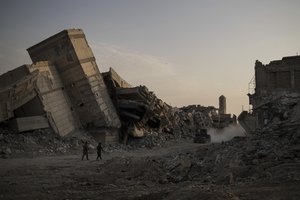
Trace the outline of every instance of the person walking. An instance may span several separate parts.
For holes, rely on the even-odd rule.
[[[99,142],[97,148],[97,160],[100,158],[102,161],[101,153],[103,150],[101,143],[102,142]]]
[[[88,142],[86,141],[83,146],[83,150],[82,161],[84,158],[85,155],[88,161],[89,160],[88,155]]]

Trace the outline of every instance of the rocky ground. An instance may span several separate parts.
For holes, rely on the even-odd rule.
[[[89,141],[90,145],[95,145],[96,142],[90,137],[86,135],[83,135],[79,137],[75,135],[71,137],[66,138],[62,138],[49,129],[38,130],[20,133],[17,133],[11,130],[4,126],[0,126],[0,158],[32,157],[53,155],[68,154],[76,152],[81,148],[82,141]]]
[[[263,130],[250,137],[236,137],[229,141],[216,144],[195,144],[189,139],[170,140],[157,147],[146,148],[120,147],[111,147],[107,146],[102,161],[95,161],[96,155],[92,154],[89,161],[81,161],[80,150],[71,152],[67,155],[44,156],[29,158],[13,158],[0,160],[0,199],[236,199],[279,199],[300,199],[300,128],[296,121],[285,123],[278,123]]]

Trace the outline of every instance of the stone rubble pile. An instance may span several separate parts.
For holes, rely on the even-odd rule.
[[[262,182],[281,183],[291,181],[300,181],[300,131],[299,126],[288,129],[280,129],[275,132],[271,131],[263,131],[252,137],[237,137],[230,141],[219,144],[214,144],[202,146],[195,152],[185,152],[175,155],[156,158],[142,159],[133,160],[121,158],[119,162],[123,162],[121,167],[126,177],[130,177],[130,182],[146,182],[149,184],[156,184],[177,183],[187,181],[196,181],[204,184],[217,185],[244,185],[249,183]],[[115,164],[117,162],[109,161]]]
[[[296,120],[300,118],[300,94],[296,93],[288,93],[283,95],[277,96],[272,96],[264,97],[264,101],[267,102],[262,106],[257,109],[259,109],[265,110],[264,114],[265,120],[266,118],[265,125],[266,125],[270,123],[274,125],[274,124],[278,124],[278,125],[287,120]],[[270,125],[266,126],[270,128]]]
[[[143,182],[149,185],[159,184],[176,183],[188,181],[195,181],[198,183],[214,186],[244,186],[248,184],[263,183],[277,184],[292,183],[299,183],[300,179],[300,121],[295,118],[295,110],[298,105],[295,98],[286,97],[274,102],[278,109],[275,113],[283,108],[290,107],[285,110],[289,112],[288,118],[278,121],[274,118],[262,129],[255,132],[252,136],[246,137],[235,137],[229,141],[216,144],[207,144],[200,146],[197,151],[191,152],[183,152],[176,155],[168,155],[161,157],[132,160],[123,158],[119,161],[126,177],[131,178],[126,181],[133,182]],[[184,116],[184,112],[180,110],[181,115]],[[112,165],[117,163],[111,160]]]
[[[134,137],[128,136],[126,144],[119,143],[115,144],[103,144],[104,150],[107,152],[120,151],[129,151],[140,148],[151,148],[157,146],[164,146],[167,141],[183,139],[194,139],[195,142],[202,143],[206,143],[210,142],[210,139],[206,132],[206,129],[213,127],[210,109],[209,107],[196,106],[194,105],[181,108],[173,108],[167,105],[157,98],[155,97],[154,93],[149,92],[154,98],[156,103],[152,110],[147,111],[146,123],[143,124],[139,121],[132,123],[132,125],[139,126],[143,133],[143,137]],[[86,134],[81,133],[62,138],[49,129],[42,129],[20,133],[18,133],[2,127],[0,137],[1,149],[0,147],[1,157],[5,158],[24,155],[49,155],[74,152],[76,150],[81,150],[83,141],[88,141],[90,145],[91,151],[95,151],[95,146],[97,146],[97,142],[91,137]],[[144,91],[148,91],[144,86]],[[206,134],[202,134],[204,130]]]
[[[196,133],[200,133],[200,129],[207,129],[212,127],[217,128],[223,128],[236,123],[236,119],[229,114],[218,115],[217,109],[212,106],[191,105],[180,108],[173,107],[164,102],[145,86],[141,86],[133,87],[123,79],[111,68],[108,72],[102,73],[109,94],[120,118],[122,124],[121,137],[120,139],[126,144],[130,141],[130,137],[137,138],[145,137],[144,141],[147,143],[152,139],[173,137],[174,138],[181,138],[194,137]],[[158,137],[157,133],[163,135]]]
[[[189,172],[186,176],[188,180],[194,180],[213,183],[211,184],[243,184],[247,182],[252,182],[256,180],[263,181],[261,180],[277,183],[281,183],[285,181],[300,181],[300,121],[297,121],[293,118],[289,118],[281,122],[274,121],[270,122],[268,126],[261,130],[257,130],[253,136],[249,137],[236,137],[232,140],[221,144],[214,144],[189,155],[192,166]],[[283,107],[287,105],[291,105],[292,100],[287,101],[285,97],[280,103],[276,103],[277,106]],[[295,111],[287,110],[293,112]]]
[[[195,142],[201,143],[205,143],[210,142],[210,138],[206,130],[213,127],[212,121],[210,117],[208,112],[203,112],[202,110],[192,109],[198,106],[191,106],[180,108],[176,108],[168,109],[169,113],[163,116],[168,116],[167,120],[163,129],[159,128],[155,128],[148,125],[148,126],[143,127],[144,136],[140,138],[134,138],[129,139],[127,144],[129,145],[141,147],[146,147],[150,148],[156,146],[163,146],[167,141],[175,139],[176,140],[183,138],[184,139],[191,139],[196,138]]]
[[[78,150],[82,150],[82,145],[84,141],[88,141],[92,150],[97,144],[93,138],[83,133],[64,138],[61,137],[50,129],[43,129],[20,133],[14,132],[4,127],[0,127],[0,158],[4,158],[19,157],[27,156],[52,155],[74,153],[78,153]]]

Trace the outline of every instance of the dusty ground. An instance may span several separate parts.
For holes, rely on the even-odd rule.
[[[95,161],[96,155],[91,153],[89,161],[81,161],[81,154],[46,157],[26,158],[4,159],[0,159],[0,199],[296,199],[300,199],[300,181],[295,178],[290,178],[276,182],[274,178],[270,179],[263,178],[236,183],[233,177],[230,176],[222,181],[215,181],[213,177],[207,181],[207,177],[202,177],[201,173],[208,174],[213,172],[202,171],[210,169],[196,167],[202,165],[191,161],[195,155],[202,155],[201,152],[207,152],[212,148],[218,150],[224,146],[207,144],[208,145],[195,144],[188,140],[177,142],[172,142],[166,147],[158,147],[151,149],[141,149],[133,151],[124,151],[120,152],[104,153],[102,161]],[[276,167],[282,169],[292,172],[299,172],[300,163],[294,162],[291,163],[285,162],[270,168],[276,171]],[[196,175],[198,171],[201,175]]]

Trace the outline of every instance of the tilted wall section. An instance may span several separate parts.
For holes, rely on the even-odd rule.
[[[33,62],[45,60],[53,62],[56,67],[60,77],[71,101],[72,107],[76,112],[82,125],[86,128],[105,127],[120,128],[120,120],[110,99],[105,85],[96,63],[94,56],[85,38],[83,31],[79,29],[69,29],[61,32],[27,49]]]
[[[37,85],[39,92],[40,97],[43,103],[44,109],[47,113],[49,121],[54,130],[62,136],[69,134],[77,130],[79,127],[77,124],[75,115],[72,113],[70,101],[68,97],[65,92],[63,85],[56,69],[54,65],[53,65],[48,62],[44,61],[45,62],[38,62],[28,66],[30,71],[39,70],[39,75],[37,81]]]

